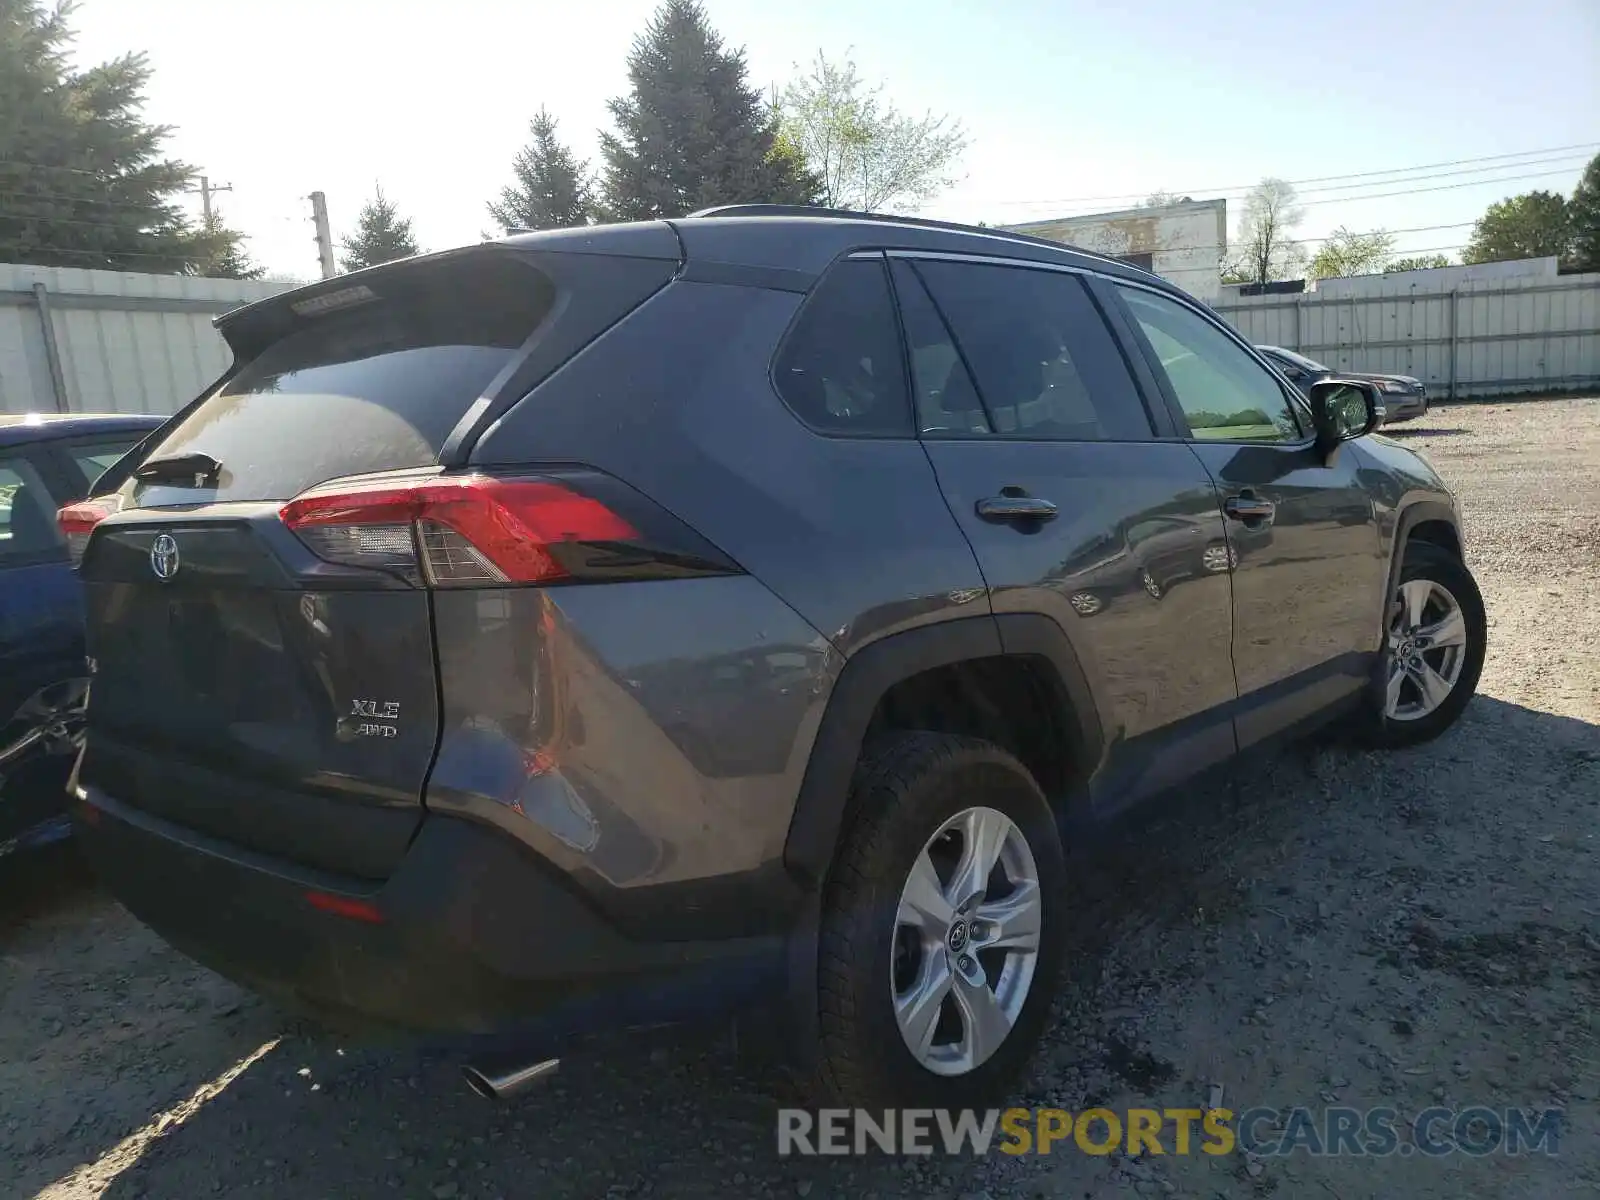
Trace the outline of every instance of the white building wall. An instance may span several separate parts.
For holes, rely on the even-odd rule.
[[[1226,201],[1218,199],[1035,222],[1003,227],[1010,231],[1062,242],[1090,251],[1117,257],[1151,254],[1153,271],[1203,301],[1212,302],[1219,297],[1221,286],[1220,264],[1227,245]]]

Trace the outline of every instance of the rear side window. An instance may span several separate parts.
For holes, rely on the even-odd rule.
[[[222,464],[214,491],[142,484],[137,494],[146,503],[289,498],[315,484],[346,475],[430,465],[454,427],[550,312],[554,291],[541,273],[519,260],[466,260],[452,271],[424,275],[420,287],[403,274],[373,282],[372,288],[390,288],[377,300],[318,316],[269,346],[150,450],[146,460],[203,453]]]
[[[866,436],[912,436],[912,425],[899,332],[883,259],[875,258],[843,261],[832,268],[810,293],[797,320],[780,349],[772,377],[781,396],[800,419],[817,430],[831,434]]]
[[[1130,373],[1104,321],[1079,277],[1071,274],[1013,267],[921,260],[914,265],[945,320],[970,371],[997,435],[1039,440],[1149,440],[1154,431]]]
[[[23,457],[0,457],[0,567],[66,556],[65,548],[55,521],[56,505],[36,468]]]

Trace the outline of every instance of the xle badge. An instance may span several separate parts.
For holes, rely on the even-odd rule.
[[[400,714],[400,704],[396,701],[383,701],[367,699],[354,699],[350,713],[339,722],[339,732],[342,741],[357,737],[394,738],[398,736],[398,726],[389,722],[397,721]]]

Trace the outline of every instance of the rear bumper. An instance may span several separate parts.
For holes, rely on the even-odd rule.
[[[723,1012],[771,993],[782,978],[782,937],[694,942],[638,942],[621,935],[548,868],[504,835],[468,820],[428,817],[395,873],[378,886],[288,864],[174,825],[89,789],[72,809],[83,850],[102,881],[129,910],[186,955],[250,988],[282,1001],[381,1027],[447,1037],[558,1036],[637,1024],[684,1020]],[[310,899],[312,893],[358,902],[366,916],[338,915]]]

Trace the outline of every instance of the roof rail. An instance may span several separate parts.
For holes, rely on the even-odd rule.
[[[742,217],[795,217],[825,219],[855,220],[947,230],[995,237],[1057,249],[1062,249],[1126,266],[1133,266],[1114,257],[1088,250],[1075,245],[987,226],[975,226],[941,220],[814,206],[762,203],[717,205],[687,214],[691,218]]]

